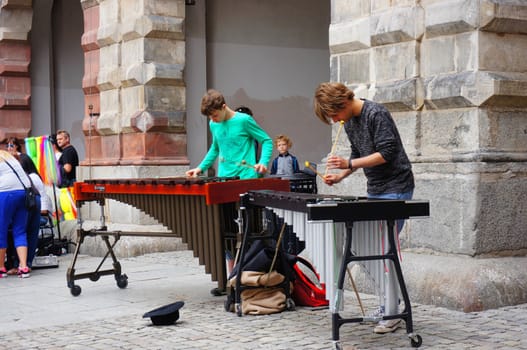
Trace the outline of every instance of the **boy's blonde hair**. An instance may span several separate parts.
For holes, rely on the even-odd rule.
[[[277,136],[276,136],[274,141],[275,147],[278,145],[278,142],[283,141],[287,143],[288,148],[291,148],[292,146],[292,142],[288,136],[281,134]]]

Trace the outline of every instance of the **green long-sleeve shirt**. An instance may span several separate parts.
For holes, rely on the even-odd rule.
[[[255,121],[252,117],[244,113],[236,112],[233,117],[225,121],[219,123],[210,121],[209,126],[213,139],[210,149],[198,167],[204,172],[213,165],[214,161],[218,158],[218,176],[223,177],[228,177],[237,176],[241,179],[257,178],[259,174],[249,166],[259,164],[267,166],[272,155],[273,147],[273,141],[269,136]],[[255,139],[261,146],[261,152],[260,159],[257,163],[255,148]]]

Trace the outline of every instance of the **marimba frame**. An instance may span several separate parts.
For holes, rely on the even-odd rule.
[[[275,178],[264,178],[241,180],[234,178],[154,178],[152,179],[110,179],[90,180],[75,183],[75,193],[79,227],[74,257],[67,272],[67,284],[72,295],[77,296],[81,293],[81,288],[73,281],[88,278],[94,282],[104,275],[114,275],[119,288],[125,288],[127,284],[127,276],[122,274],[121,267],[114,252],[114,247],[122,236],[179,237],[183,241],[205,267],[205,272],[211,274],[211,279],[218,282],[218,287],[212,290],[225,291],[227,274],[225,258],[226,240],[232,240],[238,237],[239,226],[236,222],[240,194],[253,189],[270,189],[289,190],[289,181]],[[112,199],[132,206],[155,218],[170,230],[162,232],[135,232],[109,231],[105,225],[104,207],[106,199]],[[80,248],[85,238],[101,236],[105,244],[107,251],[100,264],[94,271],[86,273],[76,273],[75,266]],[[101,224],[100,228],[89,230],[82,229],[81,205],[88,202],[95,202],[99,204],[101,212],[100,220]],[[110,255],[113,263],[113,269],[101,270],[103,264]],[[110,244],[111,235],[115,240]]]

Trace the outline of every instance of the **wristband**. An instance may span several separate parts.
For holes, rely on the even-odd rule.
[[[350,158],[349,161],[348,167],[349,169],[353,169],[352,165],[352,161]]]

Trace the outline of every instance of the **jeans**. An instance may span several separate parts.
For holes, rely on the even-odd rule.
[[[402,193],[392,193],[376,194],[372,194],[368,193],[368,198],[373,199],[390,199],[407,200],[412,199],[413,195],[413,189],[409,191]],[[397,224],[396,229],[397,234],[401,231],[404,225],[405,220],[397,220]]]
[[[32,268],[32,263],[35,256],[38,243],[38,238],[40,230],[40,220],[41,216],[40,211],[41,207],[40,196],[37,196],[37,206],[33,210],[29,212],[28,218],[27,229],[28,252],[27,259],[27,265]]]

